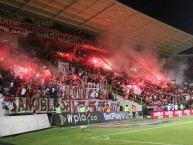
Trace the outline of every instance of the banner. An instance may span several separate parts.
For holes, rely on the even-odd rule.
[[[70,108],[72,113],[75,112],[79,112],[80,103],[81,104],[82,104],[89,107],[89,108],[91,112],[100,111],[103,104],[104,105],[109,104],[110,108],[111,106],[112,111],[118,111],[117,102],[117,101],[106,100],[100,99],[71,99],[70,104]]]
[[[65,62],[58,61],[58,72],[63,73],[61,74],[67,75],[69,72],[69,63],[65,63]]]
[[[86,113],[64,113],[60,114],[53,114],[53,125],[60,126],[66,126],[75,125],[86,124],[88,123],[86,115]],[[90,123],[96,123],[101,122],[100,113],[101,112],[91,112],[90,115],[89,119]]]
[[[13,105],[11,110],[9,110],[9,114],[32,114],[32,111],[34,107],[35,105],[37,109],[38,114],[39,113],[44,113],[55,112],[54,99],[55,98],[38,98],[34,100],[33,99],[28,97],[26,99],[25,97],[23,98],[15,97],[15,100],[13,100]],[[64,112],[70,111],[69,104],[69,100],[63,98],[59,98],[55,100],[61,105],[62,111],[66,111]]]
[[[91,41],[87,39],[84,39],[79,37],[73,36],[69,34],[62,33],[54,30],[49,29],[45,29],[34,26],[32,26],[31,28],[30,26],[30,31],[34,34],[39,35],[39,36],[53,39],[57,39],[63,41],[63,42],[77,45],[91,45],[95,47],[97,46],[97,43],[95,41]]]
[[[101,113],[101,118],[102,120],[100,121],[104,122],[115,121],[124,120],[128,120],[130,118],[128,112],[124,112],[126,111],[122,112],[111,112],[107,113],[109,112]]]
[[[191,110],[180,110],[166,111],[156,112],[152,112],[152,119],[154,120],[155,119],[166,118],[170,118],[177,117],[186,116],[193,115],[193,109],[189,109]]]
[[[38,115],[32,115],[12,116],[0,117],[0,137],[5,136],[13,135],[21,133],[33,131],[42,129],[49,128],[50,126],[47,114],[40,114]]]
[[[22,37],[27,37],[29,33],[29,31],[18,28],[14,28],[9,26],[7,26],[0,24],[0,31],[8,33],[15,35],[18,35]]]
[[[38,114],[39,113],[48,113],[55,112],[54,99],[55,98],[38,98],[34,100],[28,97],[27,98],[23,97],[25,98],[14,97],[16,98],[12,101],[9,102],[13,105],[10,107],[9,114],[32,114],[33,107],[36,106]],[[100,111],[101,106],[104,104],[109,104],[113,111],[117,111],[118,110],[116,101],[107,100],[97,99],[73,99],[57,98],[56,101],[60,105],[63,112],[69,112],[73,113],[75,112],[79,112],[80,103],[81,104],[83,104],[89,108],[91,112]]]
[[[34,24],[43,26],[50,27],[54,25],[53,22],[53,21],[46,19],[43,18],[37,15],[33,15],[33,16],[29,13],[25,13],[27,12],[20,14],[22,13],[15,13],[15,10],[11,9],[10,8],[10,7],[1,6],[0,9],[0,16],[7,17],[7,18],[22,22],[26,20],[27,19],[33,21]]]
[[[26,30],[22,30],[24,31],[28,32],[27,35],[30,32],[39,36],[48,38],[60,40],[66,43],[68,43],[76,45],[90,45],[95,47],[97,46],[97,42],[96,41],[92,41],[87,39],[76,36],[74,36],[70,34],[63,33],[52,29],[46,28],[41,28],[38,26],[24,22],[18,21],[12,19],[8,19],[0,17],[0,24],[5,25],[8,27],[10,27],[13,29],[15,29],[16,30],[12,32],[17,33],[15,32],[19,33],[20,32],[18,31],[23,29],[19,28],[13,28],[11,26],[17,26],[21,27]],[[9,32],[7,31],[6,31],[7,33]],[[22,35],[24,33],[23,31]],[[9,31],[11,32],[13,31]]]

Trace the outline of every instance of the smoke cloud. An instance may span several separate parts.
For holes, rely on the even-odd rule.
[[[185,82],[186,80],[185,73],[189,68],[188,64],[186,59],[183,59],[175,58],[169,61],[170,65],[168,69],[168,81],[171,82],[173,80],[175,80],[176,84],[181,84]]]
[[[146,46],[141,46],[140,44],[132,43],[132,41],[128,41],[128,33],[126,33],[122,32],[115,27],[110,29],[102,34],[101,37],[100,41],[102,46],[107,49],[113,54],[111,58],[109,60],[111,63],[113,68],[114,68],[120,72],[127,72],[128,75],[133,76],[140,77],[147,80],[148,79],[155,83],[160,81],[161,80],[165,80],[165,76],[163,72],[162,73],[162,68],[163,64],[162,63],[156,54],[155,48],[150,48]],[[148,38],[143,38],[146,39]]]
[[[32,52],[34,50],[31,48],[24,48],[18,45],[18,36],[7,34],[1,33],[0,38],[0,61],[1,69],[7,70],[11,71],[12,74],[16,76],[20,76],[20,78],[24,78],[26,81],[30,81],[33,78],[38,79],[37,77],[45,78],[51,75],[51,71],[57,70],[54,66],[47,61],[43,60],[43,57],[45,58],[46,54],[46,51],[42,58],[40,59],[36,58],[38,57],[34,55],[36,54]]]

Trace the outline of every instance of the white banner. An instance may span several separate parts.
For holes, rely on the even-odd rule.
[[[5,136],[7,136],[21,133],[33,131],[42,129],[49,128],[50,126],[49,121],[47,115],[48,114],[40,114],[38,115],[32,115],[12,116],[0,117],[0,137]]]
[[[58,72],[59,72],[65,75],[69,73],[69,63],[67,63],[59,61],[58,64]]]

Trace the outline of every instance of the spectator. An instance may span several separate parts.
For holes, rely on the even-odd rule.
[[[108,112],[111,112],[111,106],[110,108],[109,104],[107,104],[105,109],[107,113]]]
[[[142,109],[143,119],[147,119],[148,110],[146,105],[145,103],[142,107]]]
[[[61,105],[60,107],[59,103],[56,109],[56,112],[57,114],[61,114],[62,112]]]
[[[137,118],[136,117],[136,106],[132,105],[132,109],[133,119]]]
[[[130,109],[127,104],[124,109],[124,111],[128,112],[129,113],[130,113]]]
[[[176,110],[178,110],[178,105],[179,104],[175,103],[174,108]]]
[[[183,110],[184,109],[184,105],[182,104],[180,104],[180,110]]]
[[[82,104],[80,107],[80,112],[82,113],[86,112],[86,107]]]
[[[32,113],[33,115],[37,115],[37,107],[34,107]]]
[[[100,110],[102,111],[100,112],[105,112],[105,108],[104,104],[102,105]]]

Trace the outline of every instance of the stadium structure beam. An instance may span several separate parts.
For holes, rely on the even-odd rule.
[[[69,4],[70,5],[65,6],[62,10],[52,17],[51,20],[53,20],[58,16],[69,8],[71,7],[79,1],[77,0],[73,1]]]
[[[54,2],[56,0],[53,0],[51,1],[45,5],[42,9],[41,9],[36,13],[39,13],[43,10],[48,6]]]
[[[24,7],[31,3],[32,0],[28,0],[28,2],[27,2],[14,13],[16,14],[22,10],[23,10]]]
[[[99,12],[97,14],[93,16],[89,19],[84,22],[80,25],[78,26],[81,27],[87,23],[92,20],[97,16],[100,14],[104,13],[105,11],[109,9],[115,5],[117,4],[115,3],[114,3],[111,5]]]
[[[87,7],[81,10],[80,10],[79,14],[83,12],[90,7],[91,7],[98,1],[93,1],[95,2],[90,5],[87,5]],[[73,20],[76,16],[77,18],[77,14],[74,14],[76,15],[72,17]]]

